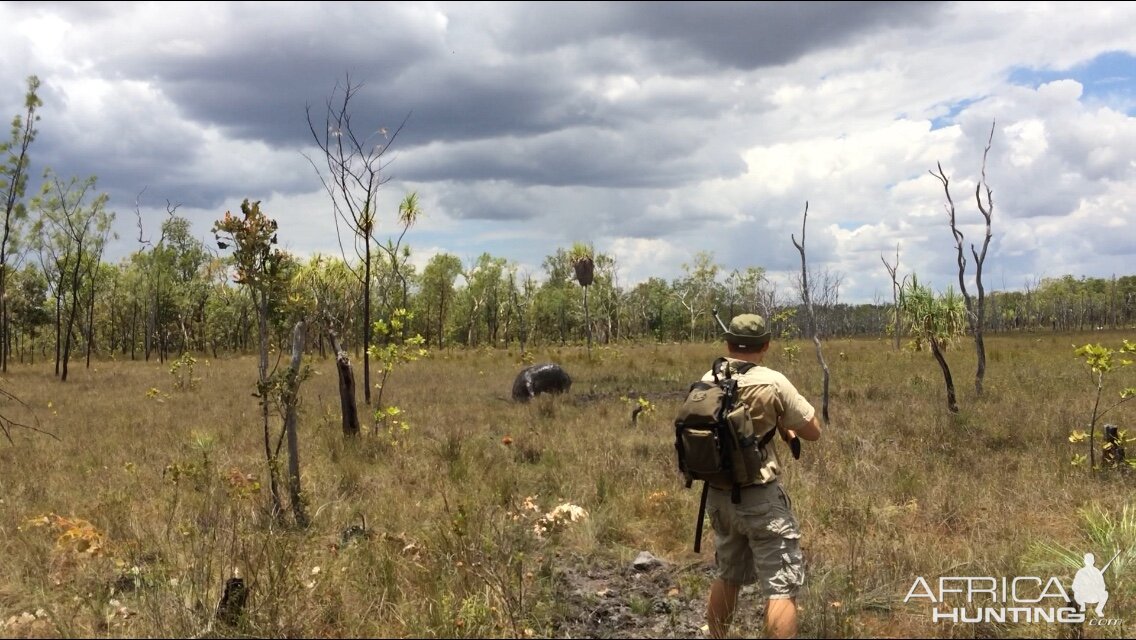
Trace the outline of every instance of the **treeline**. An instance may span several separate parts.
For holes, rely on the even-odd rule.
[[[595,344],[629,341],[707,341],[720,333],[711,311],[718,307],[724,320],[739,312],[756,312],[770,320],[775,336],[800,336],[805,329],[798,290],[774,285],[760,267],[727,271],[705,251],[683,266],[683,275],[670,281],[655,277],[629,287],[620,285],[617,260],[602,253],[593,253],[594,277],[588,287],[588,310],[585,314],[583,286],[576,280],[572,251],[561,249],[544,259],[541,273],[526,273],[505,258],[486,254],[468,262],[446,252],[433,256],[420,271],[409,263],[409,251],[385,255],[372,266],[373,320],[385,323],[400,309],[410,310],[412,318],[399,335],[388,333],[388,340],[419,333],[430,348],[582,344],[589,336]],[[74,360],[76,355],[161,360],[187,352],[217,356],[256,350],[256,310],[246,288],[235,285],[231,262],[191,235],[187,220],[171,213],[157,238],[118,263],[103,262],[99,250],[80,251],[80,242],[46,224],[32,224],[32,231],[47,236],[27,243],[21,266],[7,277],[4,331],[8,359],[22,362]],[[1136,275],[1108,279],[1063,277],[1041,280],[1022,291],[992,292],[988,298],[988,332],[1037,330],[1066,331],[1126,327],[1136,325]],[[306,316],[311,322],[310,350],[327,355],[326,329],[333,328],[348,348],[358,352],[363,340],[361,271],[338,257],[316,256],[304,260],[290,255],[283,266],[287,288],[271,312],[274,347],[286,349],[294,319]],[[819,334],[829,338],[891,335],[892,305],[840,303],[840,276],[823,272],[812,277]],[[105,232],[86,244],[101,248]]]

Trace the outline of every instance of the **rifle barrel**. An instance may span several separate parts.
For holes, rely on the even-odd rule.
[[[718,314],[718,309],[714,308],[712,311],[713,316],[717,322],[723,332],[728,332],[728,329],[721,319]]]

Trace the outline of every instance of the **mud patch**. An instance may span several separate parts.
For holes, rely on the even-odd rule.
[[[553,636],[561,638],[704,638],[706,600],[714,574],[714,567],[707,563],[676,565],[664,562],[622,566],[602,562],[588,565],[582,560],[580,565],[561,566],[556,575],[556,598],[562,604],[560,617],[553,620]],[[759,620],[756,600],[744,591],[739,600],[734,632],[744,638],[760,630],[752,624]]]

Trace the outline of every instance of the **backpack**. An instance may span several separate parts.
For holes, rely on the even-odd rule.
[[[675,419],[675,446],[678,467],[689,489],[696,480],[704,481],[696,532],[694,551],[699,552],[707,495],[710,484],[731,486],[731,498],[734,503],[740,503],[740,487],[764,480],[761,473],[768,456],[766,448],[777,429],[771,428],[762,434],[755,433],[748,407],[736,403],[738,390],[736,378],[731,374],[725,357],[714,360],[711,370],[715,382],[697,381],[691,385]],[[736,367],[738,376],[757,365],[744,363]]]

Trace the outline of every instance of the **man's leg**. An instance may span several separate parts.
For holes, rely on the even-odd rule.
[[[795,638],[797,633],[797,611],[794,598],[772,598],[767,600],[765,622],[766,634],[768,638]]]
[[[714,580],[711,586],[707,610],[707,621],[711,637],[716,638],[726,638],[728,633],[735,609],[740,586],[723,580],[719,578]]]

